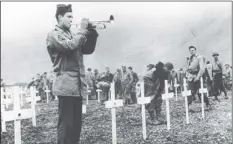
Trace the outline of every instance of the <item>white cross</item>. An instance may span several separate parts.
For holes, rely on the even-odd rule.
[[[87,92],[86,101],[86,105],[88,105],[89,99],[89,93],[91,93],[91,90],[89,90],[89,86],[87,84]]]
[[[49,93],[51,92],[46,84],[46,91],[45,89],[46,94],[46,98],[48,104],[49,102]]]
[[[174,93],[169,93],[168,90],[168,83],[166,79],[165,82],[165,94],[162,95],[162,99],[166,101],[166,111],[167,115],[166,113],[167,117],[167,129],[170,130],[170,116],[169,103],[169,99],[172,99],[174,97]]]
[[[86,112],[86,105],[82,105],[82,113],[85,114]]]
[[[201,97],[202,109],[202,117],[204,120],[204,93],[208,93],[208,92],[207,88],[204,88],[203,85],[203,79],[201,76],[201,88],[199,89],[199,93],[201,93]]]
[[[32,87],[31,85],[30,89],[30,93],[31,97],[26,98],[26,101],[31,102],[32,114],[33,115],[32,120],[33,126],[36,126],[36,106],[35,108],[37,101],[40,101],[41,99],[41,97],[40,96],[36,96],[36,91],[34,86]]]
[[[185,77],[183,80],[184,91],[182,92],[182,96],[185,97],[185,101],[186,115],[186,120],[187,124],[189,124],[189,120],[188,109],[188,101],[187,97],[190,96],[191,96],[191,90],[188,90],[187,92],[187,85]]]
[[[175,77],[175,85],[174,83],[175,90],[176,100],[177,102],[177,95],[178,97],[177,90],[178,86],[179,88],[179,84],[177,84],[177,79]]]
[[[8,109],[9,108],[9,104],[13,103],[13,100],[11,94],[12,96],[12,92],[10,91],[6,91],[6,87],[4,92],[4,88],[1,87],[1,105],[3,105],[3,108],[7,108]],[[9,94],[11,97],[12,98],[9,98]],[[4,97],[5,95],[5,99]]]
[[[111,108],[112,120],[112,144],[117,144],[117,140],[116,129],[116,108],[119,107],[123,106],[123,100],[115,100],[115,85],[113,82],[111,85],[111,94],[112,96],[111,101],[106,101],[105,104],[105,108]]]
[[[25,109],[21,110],[20,107],[19,87],[14,87],[14,110],[12,111],[5,111],[1,114],[3,114],[2,117],[3,120],[2,121],[6,122],[10,121],[14,121],[14,132],[15,144],[21,144],[21,122],[20,120],[24,119],[28,119],[32,118],[32,109]]]
[[[142,106],[142,124],[143,134],[143,138],[145,141],[147,137],[146,132],[146,121],[145,108],[145,104],[147,104],[151,102],[151,98],[149,97],[144,97],[144,82],[142,82],[140,83],[141,89],[141,97],[137,98],[138,105],[139,104],[143,105]]]
[[[98,99],[98,103],[100,103],[100,92],[101,92],[103,91],[99,89],[95,90],[97,91]]]

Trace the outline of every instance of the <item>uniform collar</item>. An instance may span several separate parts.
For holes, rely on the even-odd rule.
[[[66,37],[69,39],[72,39],[72,35],[70,30],[65,30],[57,25],[55,25],[55,30],[61,33]]]

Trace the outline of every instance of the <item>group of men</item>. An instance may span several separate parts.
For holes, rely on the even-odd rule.
[[[96,94],[96,89],[102,89],[103,97],[101,98],[102,102],[108,99],[110,85],[114,80],[116,92],[116,96],[124,99],[124,103],[127,104],[131,101],[135,102],[131,92],[135,92],[135,87],[138,80],[135,73],[132,71],[132,67],[127,68],[123,65],[122,71],[118,69],[114,75],[110,73],[109,68],[106,68],[106,72],[98,75],[98,70],[94,70],[94,74],[91,73],[91,69],[87,69],[89,73],[85,74],[83,55],[90,55],[95,51],[96,43],[99,35],[91,22],[84,17],[81,22],[81,28],[77,33],[73,33],[70,29],[73,18],[72,7],[71,5],[58,4],[55,16],[58,24],[49,32],[46,39],[47,49],[56,74],[56,79],[53,85],[53,94],[58,96],[58,110],[59,116],[58,120],[57,141],[58,144],[75,144],[79,142],[82,123],[82,100],[87,94],[87,88],[92,89],[93,93]],[[172,72],[173,68],[173,64],[169,63],[158,62],[157,64],[151,64],[147,66],[147,73],[142,77],[145,85],[145,96],[150,96],[153,100],[145,107],[149,113],[152,120],[156,120],[156,124],[165,122],[161,116],[162,94],[164,90],[164,80],[168,80],[171,83]],[[200,78],[205,76],[206,63],[204,57],[196,53],[196,47],[190,45],[189,50],[191,55],[187,60],[187,65],[185,75],[188,85],[188,89],[191,89],[193,95],[188,97],[190,105],[197,94],[199,96],[198,90],[200,87]],[[213,56],[215,57],[215,61],[212,66],[212,69],[210,73],[212,77],[213,89],[215,98],[217,99],[220,90],[224,91],[222,88],[222,66],[217,58],[218,54],[214,53]],[[205,94],[205,102],[207,107],[211,107],[207,96]],[[182,77],[180,81],[182,84]]]
[[[136,103],[136,84],[139,80],[137,73],[134,72],[132,67],[130,65],[127,69],[126,66],[122,66],[122,70],[118,69],[117,70],[114,74],[111,73],[109,67],[106,67],[106,71],[107,72],[99,73],[97,69],[95,69],[93,74],[91,68],[87,69],[86,79],[88,87],[91,91],[90,95],[95,97],[96,98],[97,98],[97,94],[96,89],[101,89],[102,91],[100,96],[100,100],[103,105],[103,102],[109,100],[111,83],[114,82],[115,86],[115,98],[120,99],[124,99],[124,104],[129,104]]]
[[[55,97],[52,92],[52,88],[54,79],[54,74],[52,71],[49,76],[47,72],[42,73],[44,74],[37,74],[35,79],[34,77],[33,77],[31,82],[29,83],[27,87],[28,89],[32,86],[36,86],[35,87],[38,92],[37,96],[40,96],[41,97],[41,101],[44,102],[46,101],[46,94],[45,90],[50,90],[49,95],[49,99],[54,101]]]

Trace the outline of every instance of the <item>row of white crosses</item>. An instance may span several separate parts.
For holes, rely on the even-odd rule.
[[[14,121],[14,129],[15,143],[20,144],[21,144],[21,120],[24,119],[32,119],[32,122],[33,126],[36,126],[36,113],[35,106],[36,100],[35,95],[36,97],[35,91],[33,87],[30,88],[30,93],[32,98],[31,99],[31,103],[32,107],[29,109],[21,109],[20,106],[20,89],[17,85],[16,87],[13,87],[14,91],[14,95],[13,99],[14,103],[14,110],[12,111],[5,111],[1,104],[2,111],[1,112],[2,118],[1,116],[2,123],[1,121],[2,127],[2,132],[6,132],[6,122],[10,121]]]
[[[1,102],[2,106],[5,106],[3,107],[8,109],[9,108],[9,104],[13,103],[12,96],[13,96],[13,92],[12,88],[5,88],[1,87]]]
[[[116,126],[116,108],[119,107],[123,106],[123,100],[115,100],[115,87],[114,83],[112,83],[110,88],[111,98],[110,100],[105,102],[105,107],[107,108],[111,108],[112,120],[112,143],[115,144],[117,143]],[[144,94],[144,82],[141,82],[140,85],[140,89],[141,97],[139,97],[137,98],[138,104],[141,104],[142,106],[142,127],[143,139],[147,140],[146,139],[147,137],[146,130],[146,121],[145,108],[145,104],[147,104],[151,102],[152,98],[150,97],[145,97]],[[174,93],[169,93],[168,90],[168,82],[169,81],[165,80],[165,92],[162,96],[162,99],[166,101],[166,107],[167,125],[167,129],[170,130],[170,117],[169,100],[173,98],[174,98]],[[187,91],[187,86],[185,78],[184,81],[184,90],[181,94],[185,97],[186,115],[187,124],[189,124],[188,109],[188,103],[187,96],[191,96],[191,90]],[[207,93],[207,89],[204,89],[203,86],[203,80],[201,77],[201,87],[199,91],[202,95],[202,116],[204,120],[204,93]],[[175,80],[175,86],[176,88],[180,85],[178,85]],[[99,92],[102,90],[98,90],[98,95],[99,97]],[[177,97],[177,92],[176,95]]]

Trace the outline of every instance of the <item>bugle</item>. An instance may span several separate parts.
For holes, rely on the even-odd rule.
[[[101,21],[89,21],[89,28],[95,28],[93,29],[97,28],[104,29],[106,28],[106,26],[105,24],[109,24],[107,23],[112,24],[114,23],[114,16],[112,15],[111,14],[109,20]],[[78,24],[71,24],[77,27],[81,25],[80,23]]]

